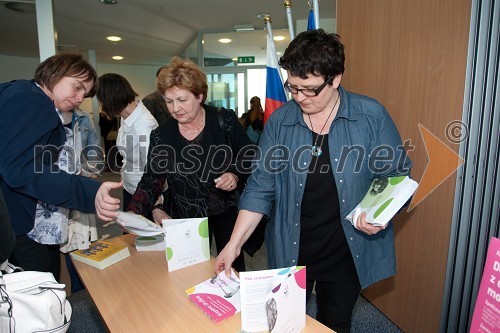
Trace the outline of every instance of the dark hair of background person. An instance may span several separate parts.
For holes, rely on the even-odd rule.
[[[183,88],[188,90],[196,96],[203,95],[202,104],[206,101],[208,88],[207,80],[205,74],[195,63],[188,59],[183,59],[179,57],[175,56],[165,68],[161,70],[157,80],[157,87],[158,91],[162,92],[173,87]]]
[[[332,33],[328,34],[322,29],[300,32],[291,42],[280,59],[279,64],[282,68],[290,72],[291,75],[306,79],[309,73],[319,76],[323,75],[325,79],[331,78],[344,73],[345,68],[344,65],[345,61],[344,46],[340,41],[340,35]]]
[[[84,78],[84,82],[93,82],[93,86],[89,92],[84,97],[92,97],[95,95],[98,88],[98,76],[94,68],[84,59],[82,55],[74,53],[61,53],[51,57],[42,62],[37,68],[34,74],[34,81],[39,84],[46,87],[51,91],[52,91],[55,85],[64,77],[73,77]]]
[[[134,101],[138,95],[138,93],[134,91],[128,80],[119,74],[111,73],[107,73],[99,77],[99,87],[97,91],[96,96],[101,106],[103,112],[111,118],[118,118],[123,110],[127,107],[127,105]]]
[[[263,118],[263,109],[261,103],[261,99],[257,96],[255,96],[250,99],[250,108],[248,117],[249,123],[249,124],[253,124],[256,120],[262,120]]]
[[[159,68],[158,69],[156,72],[156,78],[158,78],[160,74],[161,71],[165,68],[167,67],[165,66],[163,66]]]

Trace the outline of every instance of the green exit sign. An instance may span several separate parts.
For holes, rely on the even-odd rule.
[[[255,63],[255,57],[253,56],[245,56],[241,57],[238,57],[238,63]]]

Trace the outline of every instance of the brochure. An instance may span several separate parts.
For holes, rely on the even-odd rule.
[[[474,309],[472,320],[469,332],[473,333],[486,332],[499,332],[500,330],[500,274],[500,239],[492,237],[489,244],[486,259]]]
[[[282,332],[298,332],[305,326],[306,314],[305,310],[306,302],[305,298],[306,278],[306,268],[293,266],[292,267],[276,269],[255,271],[240,272],[241,308],[241,312],[242,330],[249,332],[259,332],[263,331]]]
[[[231,316],[239,312],[241,307],[240,302],[240,285],[239,280],[233,270],[230,278],[227,277],[224,271],[185,291],[188,297],[214,322],[218,322]]]
[[[137,251],[165,251],[164,234],[159,234],[161,235],[151,236],[137,236],[134,242]]]
[[[407,176],[395,176],[397,177],[379,178],[374,179],[368,191],[362,200],[346,217],[354,226],[357,221],[357,216],[363,212],[366,212],[366,221],[375,226],[385,226],[392,218],[404,205],[411,197],[418,187],[418,183],[414,181]]]
[[[208,218],[169,219],[162,220],[165,237],[166,254],[169,272],[205,261],[209,260],[210,256],[208,225]]]
[[[153,236],[158,235],[163,233],[163,228],[146,218],[142,216],[137,214],[119,211],[116,219],[116,223],[120,225],[124,229],[130,233],[140,236]]]

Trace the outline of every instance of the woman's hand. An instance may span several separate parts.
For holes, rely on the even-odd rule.
[[[385,227],[379,226],[375,226],[371,224],[366,221],[366,213],[364,212],[361,213],[358,211],[354,214],[353,221],[355,221],[354,226],[357,229],[369,235],[373,235],[379,232],[380,231],[385,229]]]
[[[237,176],[230,172],[226,172],[219,177],[214,180],[216,188],[227,191],[232,191],[236,189],[237,188],[238,178]]]
[[[157,225],[162,226],[162,220],[165,219],[171,219],[171,217],[163,210],[159,208],[157,208],[152,210],[152,214],[153,218],[154,221]]]
[[[214,269],[214,273],[217,274],[224,270],[226,275],[229,277],[231,273],[232,264],[239,255],[242,249],[233,245],[230,240],[226,245],[222,251],[221,251],[217,257]]]
[[[106,222],[111,221],[116,218],[118,214],[117,211],[120,207],[120,200],[111,196],[109,192],[113,189],[122,188],[124,182],[120,181],[121,182],[103,182],[99,188],[95,198],[95,206],[97,215],[101,220]]]

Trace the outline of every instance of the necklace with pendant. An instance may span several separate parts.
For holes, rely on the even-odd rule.
[[[187,130],[187,129],[180,126],[179,127],[181,130],[188,134],[194,134],[198,133],[202,129],[204,122],[204,113],[202,116],[202,119],[199,125],[195,130],[190,130],[192,131]]]
[[[336,106],[338,102],[340,95],[340,93],[339,93],[335,103],[326,120],[323,126],[320,131],[317,135],[313,145],[311,149],[312,153],[313,156],[318,157],[322,154],[322,149],[320,144],[318,147],[318,140],[320,136],[321,136],[324,129]],[[312,132],[314,132],[313,126],[311,120],[310,115],[308,112],[308,116],[310,123]]]

